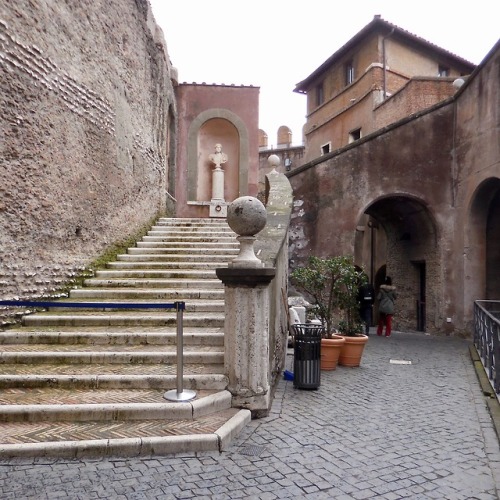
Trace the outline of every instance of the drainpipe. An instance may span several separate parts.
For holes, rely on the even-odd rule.
[[[386,100],[387,96],[387,74],[386,53],[386,49],[385,40],[391,36],[394,32],[394,28],[392,28],[391,32],[383,38],[382,42],[383,46],[383,97],[384,101]]]

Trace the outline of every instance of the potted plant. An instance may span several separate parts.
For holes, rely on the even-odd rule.
[[[338,256],[327,258],[313,256],[308,259],[308,265],[294,269],[290,275],[292,284],[307,294],[314,304],[314,311],[320,319],[325,329],[321,345],[321,359],[322,369],[335,369],[340,359],[341,354],[340,350],[348,337],[358,338],[354,335],[364,330],[356,328],[360,323],[359,318],[357,298],[358,287],[362,284],[365,275],[355,267],[351,256]],[[329,344],[335,350],[337,359],[326,361]],[[337,316],[343,318],[338,324],[338,331],[335,326]]]

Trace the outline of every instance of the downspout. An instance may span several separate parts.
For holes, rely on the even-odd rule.
[[[384,101],[386,100],[387,96],[387,74],[386,53],[386,49],[385,40],[391,36],[394,32],[394,28],[392,28],[391,32],[383,38],[382,42],[383,46],[383,97]]]

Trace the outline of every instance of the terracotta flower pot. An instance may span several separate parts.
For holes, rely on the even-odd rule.
[[[345,337],[338,335],[333,335],[333,338],[328,339],[324,338],[321,339],[321,347],[320,370],[335,370],[338,364],[341,349],[345,342]]]
[[[339,365],[343,366],[352,367],[356,367],[360,365],[363,352],[366,344],[369,338],[368,335],[360,334],[355,336],[345,336],[345,342],[342,346],[338,362]]]

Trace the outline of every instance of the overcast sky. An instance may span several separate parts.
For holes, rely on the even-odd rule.
[[[383,19],[475,64],[479,64],[499,39],[498,0],[482,0],[472,4],[446,0],[422,0],[412,3],[401,0],[359,0],[355,2],[335,0],[253,0],[249,2],[234,0],[150,0],[156,21],[163,31],[172,63],[178,70],[180,82],[249,85],[260,87],[259,127],[268,133],[270,147],[276,145],[277,130],[282,124],[292,128],[294,146],[301,144],[301,130],[305,122],[306,96],[292,92],[295,85],[304,79],[359,31],[372,21],[374,15],[380,14]]]

